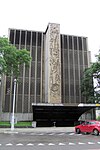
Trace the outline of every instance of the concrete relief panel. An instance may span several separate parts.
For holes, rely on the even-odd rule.
[[[49,40],[49,69],[50,73],[49,78],[49,94],[50,94],[48,98],[49,98],[49,102],[52,103],[61,103],[61,61],[60,46],[60,25],[56,24],[50,24],[49,27],[50,32],[49,33],[49,37],[50,35]]]

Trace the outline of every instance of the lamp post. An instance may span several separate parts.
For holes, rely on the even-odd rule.
[[[12,112],[11,125],[11,129],[13,132],[14,128],[14,115],[15,103],[15,99],[16,87],[16,79],[14,79],[14,88],[13,101],[13,108]]]

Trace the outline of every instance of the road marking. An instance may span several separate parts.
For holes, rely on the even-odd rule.
[[[66,133],[60,133],[57,135],[64,135]]]
[[[28,142],[27,146],[33,146],[35,144],[29,143]]]
[[[87,143],[90,144],[94,144],[96,143],[90,142]]]
[[[69,143],[69,145],[75,145],[75,143]]]
[[[71,133],[68,135],[74,135],[76,133]]]
[[[44,144],[43,143],[39,143],[38,146],[44,146]]]
[[[23,146],[23,144],[22,143],[18,143],[18,144],[15,145],[17,146]]]
[[[7,146],[12,146],[14,144],[9,143],[7,144],[5,145]]]
[[[96,142],[99,144],[100,144],[100,142]]]
[[[50,135],[54,135],[56,133],[49,133],[51,134],[47,134]]]
[[[18,132],[14,131],[4,131],[5,134],[18,134]]]
[[[35,135],[37,133],[30,133],[30,135]]]
[[[79,145],[85,144],[87,143],[78,142]]]
[[[51,146],[54,145],[56,145],[52,143],[47,144]]]
[[[41,134],[37,134],[40,135],[44,135],[44,133],[39,133]]]
[[[67,145],[63,143],[59,143],[58,145],[62,145],[60,146]]]
[[[78,136],[83,135],[81,134],[74,134]]]
[[[25,135],[27,133],[22,133],[20,134]]]
[[[0,146],[2,145],[1,143]]]

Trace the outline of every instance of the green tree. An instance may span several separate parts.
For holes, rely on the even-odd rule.
[[[15,76],[13,77],[17,79],[20,73],[19,66],[23,64],[26,64],[24,65],[28,66],[31,60],[30,54],[29,51],[25,50],[27,49],[22,49],[20,50],[16,48],[16,47],[11,44],[10,43],[8,40],[8,38],[4,37],[0,37],[0,75],[4,74],[8,76]]]
[[[97,82],[98,80],[98,86],[100,83],[100,52],[99,50],[99,54],[96,56],[97,60],[96,62],[92,63],[90,67],[85,69],[83,79],[82,77],[81,87],[82,95],[86,97],[87,103],[96,103],[94,102],[99,103],[100,101],[100,91],[97,91],[97,87],[94,87],[93,79],[95,78]]]

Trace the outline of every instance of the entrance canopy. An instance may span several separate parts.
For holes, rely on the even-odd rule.
[[[78,121],[79,117],[84,113],[89,110],[96,107],[96,105],[94,104],[83,104],[67,106],[63,104],[45,104],[41,103],[35,104],[34,103],[32,104],[33,110],[33,121],[36,121],[37,122],[37,126],[54,126],[52,125],[61,126],[73,126],[75,121]]]

